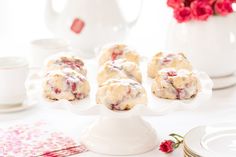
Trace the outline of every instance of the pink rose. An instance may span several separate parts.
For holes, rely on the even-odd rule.
[[[174,8],[174,9],[179,7],[184,6],[184,2],[183,4],[184,0],[167,0],[167,5],[170,7]]]
[[[185,6],[191,6],[191,3],[195,1],[203,2],[211,5],[217,0],[185,0],[184,2]]]
[[[217,0],[208,0],[209,4],[211,4],[211,5],[215,3]]]
[[[185,0],[184,2],[185,6],[189,7],[194,0]]]
[[[217,1],[218,0],[198,0],[204,2],[205,2],[211,5]]]
[[[169,153],[173,152],[175,143],[171,140],[167,140],[165,141],[160,144],[159,150],[166,153]]]
[[[224,16],[228,15],[228,14],[233,12],[232,3],[232,1],[230,0],[218,0],[215,4],[215,11],[216,13],[221,15]]]
[[[211,5],[207,3],[200,0],[200,1],[197,0],[191,3],[192,14],[194,18],[194,19],[199,20],[205,21],[207,20],[209,16],[213,15],[213,11]]]
[[[182,7],[180,8],[176,8],[174,11],[174,16],[179,23],[186,22],[186,21],[190,21],[192,17],[191,9],[188,7]]]
[[[159,147],[159,150],[165,153],[170,153],[172,152],[180,146],[183,142],[183,137],[177,134],[173,133],[168,136],[170,136],[176,140],[166,140],[162,142],[161,143]]]

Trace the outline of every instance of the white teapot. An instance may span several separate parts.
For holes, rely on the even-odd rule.
[[[53,9],[52,0],[47,0],[46,15],[46,23],[48,27],[56,36],[61,38],[68,39],[71,44],[73,49],[77,49],[82,50],[84,56],[92,56],[94,48],[98,47],[104,44],[109,42],[113,42],[122,41],[127,34],[132,25],[134,25],[138,19],[141,8],[142,0],[77,0],[68,0],[62,12],[58,13]]]

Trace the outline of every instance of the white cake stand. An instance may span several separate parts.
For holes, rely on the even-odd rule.
[[[157,147],[160,142],[156,133],[156,132],[149,123],[142,119],[142,116],[159,116],[164,115],[173,111],[180,110],[190,110],[205,104],[206,101],[211,97],[213,84],[211,80],[208,75],[202,72],[196,72],[200,81],[201,85],[201,90],[195,98],[188,100],[169,100],[156,98],[151,92],[151,90],[147,90],[148,100],[148,105],[142,105],[144,104],[137,105],[132,109],[128,111],[122,111],[118,112],[112,111],[103,105],[95,105],[95,98],[91,96],[95,96],[96,88],[92,88],[91,94],[90,98],[85,99],[81,101],[75,102],[70,102],[66,100],[62,100],[54,102],[50,102],[43,100],[45,105],[55,108],[60,108],[69,110],[73,113],[81,115],[99,115],[98,119],[85,130],[83,134],[80,138],[80,142],[83,144],[91,151],[102,154],[115,155],[132,155],[144,153],[149,151]],[[147,81],[142,84],[146,89],[150,89],[150,82]]]
[[[90,150],[99,153],[113,155],[127,155],[140,154],[154,149],[159,142],[155,131],[150,124],[142,119],[139,113],[141,108],[145,107],[140,105],[140,106],[135,108],[135,109],[128,113],[123,112],[119,113],[114,113],[105,107],[101,107],[101,115],[84,133],[81,137],[81,143],[86,146]]]

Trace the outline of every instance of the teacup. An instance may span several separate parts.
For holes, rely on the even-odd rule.
[[[16,57],[0,57],[0,107],[7,106],[22,104],[26,97],[26,93],[25,82],[27,78],[29,70],[28,63],[24,58]]]
[[[65,52],[69,50],[69,43],[65,40],[57,38],[48,38],[44,39],[40,39],[34,40],[31,42],[31,48],[29,62],[30,60],[30,67],[35,68],[41,68],[43,65],[44,61],[47,57],[55,54],[59,52]]]

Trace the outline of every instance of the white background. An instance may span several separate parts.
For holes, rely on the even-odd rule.
[[[26,56],[30,53],[29,44],[31,40],[43,38],[54,37],[48,30],[45,24],[44,19],[45,0],[0,0],[0,56],[7,55],[11,55]],[[172,19],[172,10],[167,7],[165,0],[146,0],[143,2],[143,6],[140,18],[137,24],[133,29],[127,41],[141,50],[141,52],[145,51],[145,54],[149,53],[153,53],[164,49],[166,29],[170,20]],[[63,6],[66,0],[56,0],[54,4],[55,9],[59,11],[63,9]],[[129,4],[127,2],[127,7]]]

